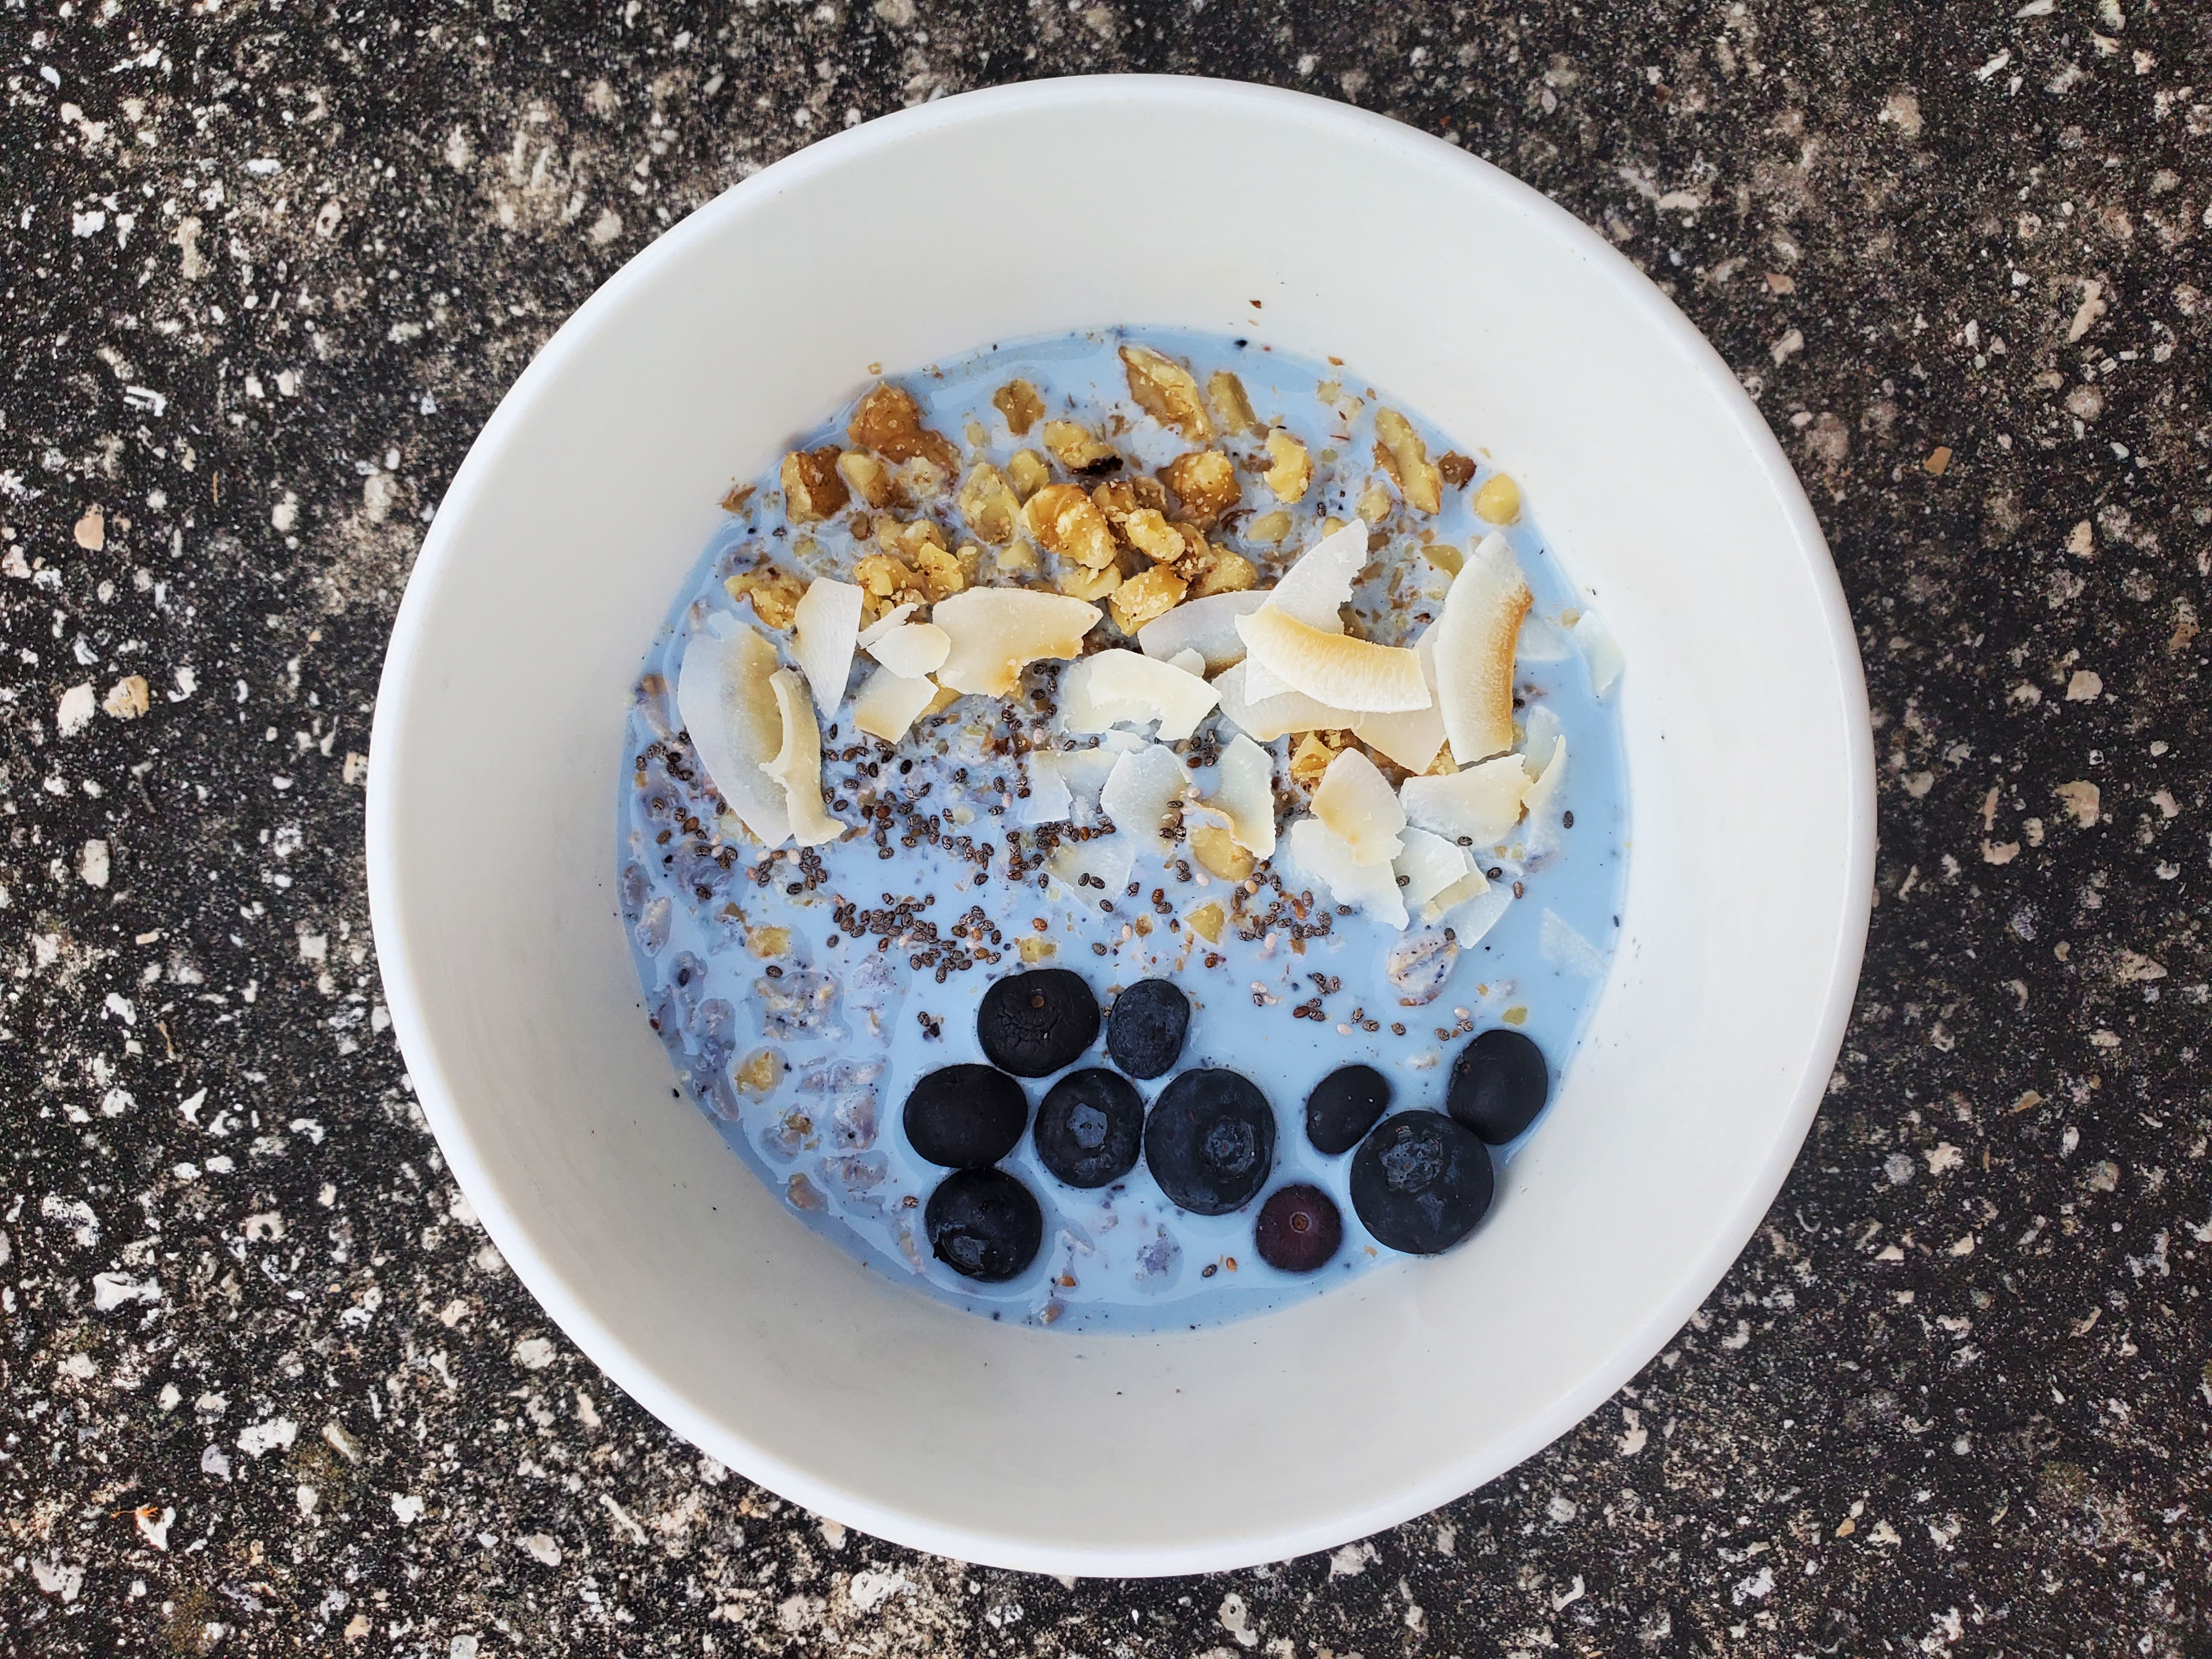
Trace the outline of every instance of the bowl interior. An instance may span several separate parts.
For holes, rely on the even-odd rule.
[[[1871,757],[1858,662],[1826,548],[1781,454],[1720,362],[1644,279],[1556,208],[1459,151],[1376,118],[1295,95],[1197,82],[1117,78],[1034,85],[947,100],[831,139],[738,186],[645,252],[578,313],[501,405],[446,499],[405,596],[376,716],[370,821],[372,905],[391,1006],[419,1095],[461,1183],[522,1279],[614,1381],[704,1449],[791,1498],[878,1535],[964,1559],[1040,1571],[1113,1575],[1228,1567],[1334,1544],[1414,1515],[1510,1467],[1579,1419],[1650,1356],[1724,1270],[1772,1198],[1831,1070],[1864,935],[1871,843]],[[1622,942],[1595,1023],[1481,1234],[1454,1255],[1377,1273],[1279,1314],[1180,1336],[1070,1336],[961,1316],[869,1272],[794,1221],[684,1100],[643,1017],[611,888],[622,718],[643,647],[718,520],[717,499],[882,365],[895,373],[1000,338],[1114,322],[1213,328],[1343,361],[1521,477],[1540,524],[1622,641],[1632,844]],[[487,854],[486,807],[512,828]]]

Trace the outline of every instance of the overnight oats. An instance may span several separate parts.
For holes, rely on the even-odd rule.
[[[615,877],[650,1019],[693,1099],[793,1212],[884,1274],[989,1317],[1091,1331],[1192,1327],[1266,1309],[1475,1235],[1516,1145],[1544,1107],[1601,987],[1617,936],[1626,836],[1611,635],[1543,546],[1511,477],[1342,366],[1211,334],[1109,330],[1000,345],[866,389],[722,505],[726,516],[647,656],[628,727]]]

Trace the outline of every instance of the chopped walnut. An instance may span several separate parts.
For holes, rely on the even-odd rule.
[[[1217,416],[1225,432],[1236,436],[1259,431],[1260,424],[1237,375],[1227,370],[1218,370],[1210,376],[1206,387]]]
[[[1188,370],[1151,347],[1133,343],[1122,345],[1119,354],[1124,364],[1131,395],[1139,406],[1161,422],[1175,428],[1189,442],[1205,442],[1212,435],[1198,386]]]
[[[1162,470],[1162,478],[1181,502],[1186,517],[1200,523],[1210,523],[1239,502],[1242,493],[1230,458],[1219,451],[1207,450],[1181,455]]]
[[[763,562],[748,571],[730,575],[724,585],[733,600],[750,599],[754,611],[764,626],[781,630],[791,628],[798,603],[807,585],[794,574]]]
[[[735,514],[744,511],[757,488],[754,483],[745,483],[732,487],[721,500],[720,506],[725,512]]]
[[[1389,517],[1393,509],[1393,501],[1389,492],[1379,480],[1371,478],[1358,500],[1357,507],[1359,517],[1371,527],[1376,526]],[[1378,456],[1382,453],[1381,447],[1377,446]]]
[[[787,453],[781,465],[781,483],[788,516],[795,523],[817,522],[844,508],[850,496],[837,471],[838,451],[835,446],[826,446],[811,451],[796,451]]]
[[[1006,473],[1018,499],[1024,502],[1050,482],[1050,470],[1043,457],[1030,449],[1016,452],[1010,460]]]
[[[1046,421],[1042,432],[1046,448],[1066,470],[1082,477],[1097,477],[1120,470],[1124,462],[1115,449],[1077,422],[1061,420]]]
[[[1133,547],[1157,563],[1170,563],[1184,556],[1188,550],[1185,538],[1156,509],[1146,507],[1130,514],[1120,527],[1125,538]]]
[[[1060,593],[1093,602],[1110,596],[1120,585],[1122,580],[1119,569],[1110,563],[1102,568],[1092,569],[1070,562],[1062,566],[1055,578]]]
[[[921,583],[915,572],[902,561],[885,553],[866,555],[857,561],[854,571],[854,580],[868,595],[888,600],[910,590],[921,597]]]
[[[1219,902],[1209,902],[1193,908],[1184,918],[1190,929],[1210,943],[1218,943],[1226,917]]]
[[[1024,508],[1024,522],[1039,545],[1047,550],[1062,555],[1090,569],[1102,569],[1115,562],[1115,542],[1109,522],[1079,485],[1054,483],[1036,493]]]
[[[1252,518],[1242,532],[1246,540],[1271,546],[1278,544],[1288,535],[1292,525],[1291,516],[1286,512],[1279,509]]]
[[[1207,598],[1216,593],[1249,591],[1257,586],[1258,571],[1251,561],[1238,554],[1217,549],[1214,560],[1189,587],[1188,598]]]
[[[1115,622],[1126,635],[1133,635],[1141,626],[1173,609],[1184,597],[1187,584],[1170,568],[1163,564],[1151,567],[1123,580],[1112,593],[1109,606]]]
[[[1022,539],[996,551],[994,561],[996,570],[1002,575],[1017,580],[1027,579],[1041,574],[1042,567],[1036,548],[1029,540]]]
[[[973,562],[943,548],[925,544],[918,550],[915,562],[927,599],[933,604],[965,590],[980,557],[980,550],[970,547],[962,552],[975,556]]]
[[[1017,379],[999,388],[993,395],[991,401],[1005,419],[1011,432],[1016,438],[1025,436],[1044,412],[1046,405],[1037,390],[1026,380]]]
[[[935,523],[924,518],[903,522],[886,517],[877,523],[875,539],[881,550],[913,565],[921,547],[931,545],[942,550],[945,544],[943,533]]]
[[[1345,730],[1323,730],[1307,732],[1295,746],[1288,769],[1293,781],[1310,789],[1316,786],[1338,753],[1350,744],[1353,734]]]
[[[907,495],[916,501],[933,500],[944,496],[951,488],[954,474],[929,456],[916,456],[897,467],[896,477]]]
[[[837,472],[852,494],[873,510],[907,505],[903,490],[893,471],[878,457],[860,451],[847,451],[837,455]]]
[[[980,540],[994,547],[1006,545],[1015,538],[1021,506],[1003,476],[989,463],[980,463],[970,471],[958,494],[956,503],[964,520]]]
[[[1302,499],[1312,482],[1313,470],[1310,458],[1305,446],[1288,431],[1278,428],[1267,433],[1265,442],[1273,463],[1263,474],[1263,480],[1279,500],[1292,505]]]
[[[1192,855],[1212,875],[1234,882],[1249,878],[1255,867],[1254,854],[1237,843],[1229,830],[1216,823],[1205,822],[1192,825],[1186,834],[1186,843]]]
[[[921,424],[919,408],[909,393],[894,386],[881,383],[862,397],[847,428],[853,442],[898,464],[922,456],[936,463],[950,477],[960,468],[960,455],[956,447],[941,434]]]
[[[1521,513],[1521,494],[1516,483],[1510,475],[1501,472],[1492,476],[1476,491],[1473,504],[1475,514],[1486,522],[1497,525],[1509,525],[1517,520]]]
[[[1455,489],[1463,487],[1474,477],[1476,465],[1471,458],[1448,451],[1436,460],[1443,481]]]
[[[1376,460],[1390,476],[1407,503],[1420,513],[1432,515],[1440,510],[1442,476],[1437,467],[1428,459],[1425,441],[1401,413],[1386,408],[1378,408],[1375,422],[1377,434]]]

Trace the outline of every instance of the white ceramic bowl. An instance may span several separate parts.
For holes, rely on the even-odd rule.
[[[462,1187],[524,1284],[612,1380],[687,1439],[786,1497],[883,1538],[975,1562],[1091,1577],[1219,1570],[1330,1547],[1414,1516],[1507,1470],[1580,1419],[1647,1362],[1723,1273],[1778,1189],[1832,1073],[1862,954],[1874,844],[1869,713],[1851,627],[1820,532],[1782,452],[1722,361],[1656,289],[1595,234],[1502,172],[1381,117],[1304,96],[1201,80],[1115,77],[1036,83],[944,100],[831,137],[741,184],[665,234],[593,295],[538,356],[490,419],[444,499],[400,606],[375,714],[368,856],[375,937],[395,1026],[422,1105]],[[672,1088],[669,1060],[643,1018],[611,884],[622,721],[642,651],[718,520],[717,499],[884,365],[894,374],[1004,337],[1111,323],[1195,325],[1335,356],[1517,474],[1565,568],[1601,605],[1622,644],[1632,842],[1622,943],[1591,1030],[1481,1233],[1444,1258],[1405,1261],[1283,1312],[1195,1334],[1079,1337],[962,1316],[868,1271],[798,1223]]]

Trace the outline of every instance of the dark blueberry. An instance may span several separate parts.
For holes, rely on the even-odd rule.
[[[1072,1187],[1095,1189],[1122,1177],[1136,1166],[1141,1150],[1145,1111],[1142,1097],[1127,1079],[1104,1068],[1092,1068],[1068,1074],[1052,1085],[1040,1107],[1031,1134],[1039,1160],[1052,1176]]]
[[[1008,976],[995,982],[985,992],[979,1011],[977,1036],[990,1062],[1019,1077],[1042,1077],[1068,1066],[1089,1048],[1098,1035],[1101,1019],[1095,995],[1079,975],[1064,969],[1046,969]]]
[[[1522,1133],[1543,1108],[1548,1091],[1548,1069],[1543,1054],[1534,1041],[1518,1031],[1499,1027],[1477,1035],[1454,1061],[1447,1089],[1446,1105],[1449,1113],[1490,1145],[1504,1145]]]
[[[1279,1188],[1262,1204],[1255,1224],[1255,1248],[1263,1262],[1293,1273],[1310,1272],[1323,1267],[1336,1253],[1342,1240],[1342,1224],[1337,1206],[1324,1192],[1310,1185],[1295,1184]]]
[[[1382,1116],[1391,1097],[1390,1084],[1380,1073],[1367,1065],[1356,1064],[1340,1067],[1321,1081],[1308,1097],[1305,1116],[1306,1134],[1316,1149],[1332,1157],[1352,1149]]]
[[[1162,1092],[1146,1120],[1144,1141],[1146,1164],[1167,1196],[1181,1208],[1200,1215],[1221,1215],[1238,1211],[1258,1195],[1272,1168],[1276,1130],[1273,1109],[1257,1087],[1238,1073],[1224,1069],[1197,1069],[1180,1074]]]
[[[1482,1218],[1492,1200],[1494,1177],[1489,1151],[1470,1129],[1451,1118],[1431,1111],[1412,1110],[1386,1118],[1373,1130],[1353,1157],[1349,1188],[1354,1210],[1370,1234],[1385,1246],[1410,1254],[1436,1254],[1461,1241]]]
[[[932,1163],[956,1169],[981,1169],[999,1162],[1017,1146],[1029,1116],[1026,1099],[1019,1085],[1000,1071],[983,1065],[957,1064],[931,1072],[918,1079],[903,1108],[903,1129],[916,1154]]]
[[[931,1194],[924,1211],[925,1227],[934,1255],[964,1277],[988,1282],[1003,1281],[1018,1276],[1033,1262],[1042,1239],[1042,1217],[1037,1200],[1017,1178],[1001,1170],[960,1170],[947,1176]]]
[[[1130,1077],[1146,1080],[1166,1073],[1180,1056],[1188,1029],[1190,1011],[1188,999],[1170,981],[1150,978],[1130,986],[1117,996],[1107,1020],[1107,1050],[1114,1063]]]

